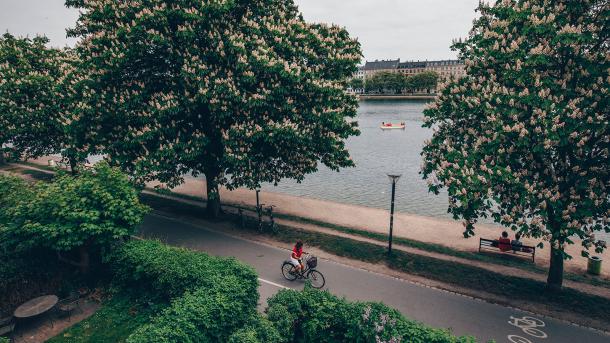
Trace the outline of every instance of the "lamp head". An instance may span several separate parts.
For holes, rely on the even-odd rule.
[[[398,181],[401,176],[401,174],[387,174],[391,182],[394,183]]]

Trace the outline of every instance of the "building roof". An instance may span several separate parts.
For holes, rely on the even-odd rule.
[[[428,66],[437,66],[456,65],[463,64],[463,61],[459,60],[440,60],[438,61],[428,61],[426,62]]]
[[[425,68],[426,66],[426,62],[418,61],[412,61],[410,62],[403,62],[399,63],[398,68],[398,69],[402,69],[421,68]]]
[[[380,61],[376,60],[371,62],[367,61],[363,69],[366,70],[374,70],[391,69],[395,69],[397,68],[399,63],[400,63],[400,59],[395,59],[397,60],[384,60]]]

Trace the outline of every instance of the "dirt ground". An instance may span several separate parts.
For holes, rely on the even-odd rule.
[[[282,214],[306,218],[347,227],[381,233],[387,233],[389,225],[389,215],[387,210],[315,199],[261,191],[259,195],[261,203],[277,205],[276,211]],[[478,251],[479,238],[493,239],[498,238],[504,229],[498,226],[480,224],[476,226],[475,236],[467,239],[463,237],[463,226],[461,222],[397,212],[394,217],[394,235],[423,242],[437,244],[464,251]],[[239,189],[232,191],[222,188],[221,193],[221,199],[223,203],[254,206],[256,202],[255,192],[247,189]],[[573,258],[565,261],[565,270],[576,273],[581,273],[586,270],[588,260],[581,256],[581,240],[574,239],[575,244],[568,246],[567,251]],[[186,195],[205,198],[205,180],[186,178],[183,184],[173,189],[174,192]],[[544,248],[536,250],[536,264],[543,266],[548,266],[550,258],[549,246],[545,244]],[[602,277],[610,278],[610,249],[606,249],[603,254],[594,254],[605,260],[602,264]],[[37,164],[48,165],[49,156],[29,161]],[[523,244],[535,246],[539,241],[527,238],[522,238]],[[149,187],[158,186],[159,182],[150,182]]]
[[[46,314],[32,321],[24,323],[17,323],[16,330],[13,336],[13,343],[37,343],[44,342],[49,339],[56,336],[66,329],[94,314],[100,306],[100,303],[87,299],[81,299],[79,308],[70,317],[58,318],[52,313]]]
[[[259,195],[262,203],[276,205],[276,211],[283,214],[301,217],[352,228],[387,234],[389,223],[389,214],[386,210],[355,205],[345,204],[322,200],[261,191]],[[419,241],[437,244],[464,251],[478,251],[479,238],[496,239],[504,229],[498,226],[480,224],[476,226],[475,236],[467,239],[463,237],[463,226],[461,222],[402,213],[396,213],[394,217],[394,235]],[[255,192],[247,189],[238,189],[232,192],[222,188],[221,195],[222,203],[241,204],[252,206],[256,204]],[[565,262],[566,270],[578,273],[583,272],[587,266],[587,259],[581,256],[581,240],[575,239],[575,244],[568,246],[567,251],[573,258]],[[189,178],[181,185],[172,190],[177,193],[204,198],[205,181]],[[548,243],[543,248],[536,251],[536,264],[548,267],[550,256]],[[610,277],[610,248],[603,253],[598,255],[605,261],[602,265],[602,277]],[[524,245],[534,246],[540,242],[533,239],[523,238]],[[159,183],[151,183],[151,187]]]

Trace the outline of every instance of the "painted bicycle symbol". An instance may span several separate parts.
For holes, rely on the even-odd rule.
[[[508,323],[514,326],[519,328],[526,334],[533,337],[544,339],[548,337],[547,333],[537,328],[543,328],[547,325],[541,320],[533,317],[526,316],[519,318],[510,316]],[[514,343],[524,343],[527,341],[514,341]],[[514,338],[519,339],[525,339],[518,336],[514,336]]]
[[[508,340],[512,343],[532,343],[530,340],[521,336],[515,335],[508,335]]]

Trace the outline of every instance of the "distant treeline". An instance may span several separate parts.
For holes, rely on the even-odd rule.
[[[422,92],[426,92],[436,88],[438,78],[438,74],[434,72],[424,72],[413,75],[404,75],[399,73],[385,72],[380,72],[364,80],[359,78],[354,78],[350,80],[349,85],[352,89],[357,90],[364,89],[365,93],[390,94],[396,94]]]

